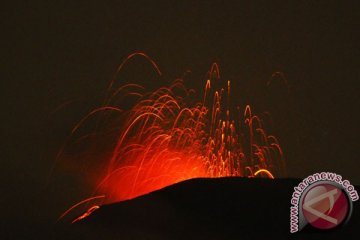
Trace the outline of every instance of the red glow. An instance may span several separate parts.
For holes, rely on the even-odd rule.
[[[94,110],[76,125],[73,134],[85,120],[96,113],[108,110],[115,111],[124,116],[125,120],[124,127],[118,132],[116,144],[108,161],[106,174],[97,185],[95,192],[107,195],[104,202],[112,202],[130,199],[187,179],[202,177],[223,177],[230,176],[253,177],[259,174],[272,178],[276,175],[285,174],[285,164],[283,154],[279,143],[275,136],[267,134],[260,117],[252,113],[252,108],[248,104],[242,112],[238,109],[233,109],[230,102],[231,88],[231,82],[227,81],[223,88],[213,89],[221,82],[218,64],[214,63],[204,83],[204,91],[201,96],[202,101],[194,104],[190,101],[192,90],[187,90],[182,81],[178,80],[169,85],[148,93],[143,93],[144,88],[138,85],[131,84],[115,88],[113,80],[109,87],[109,98],[105,101],[107,105]],[[137,96],[138,100],[130,110],[123,111],[113,103],[120,94]],[[155,62],[144,53],[134,53],[125,59],[118,68],[117,75],[129,60],[137,56],[146,57],[159,75],[161,73]]]

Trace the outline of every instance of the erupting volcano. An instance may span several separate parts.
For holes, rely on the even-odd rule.
[[[128,62],[135,57],[142,57],[147,59],[157,73],[162,74],[154,61],[144,53],[138,52],[127,57],[118,68],[116,81],[112,81],[108,89],[108,96],[101,107],[94,110],[82,119],[72,131],[72,136],[87,119],[95,117],[103,118],[100,122],[106,124],[106,119],[119,117],[121,123],[116,134],[116,139],[109,158],[104,159],[106,168],[98,171],[104,175],[99,176],[100,181],[94,183],[95,188],[93,197],[83,201],[64,213],[65,214],[82,203],[94,200],[106,203],[130,199],[191,178],[209,178],[237,176],[242,177],[265,177],[272,178],[286,175],[285,161],[280,144],[275,136],[267,133],[265,121],[259,115],[255,115],[249,104],[242,109],[231,102],[231,81],[222,81],[217,63],[212,65],[204,81],[203,90],[197,91],[186,87],[183,80],[179,79],[170,84],[151,91],[136,83],[121,85],[121,72]],[[128,98],[132,99],[131,107],[127,109],[121,108],[121,102]],[[116,115],[108,114],[115,111]]]

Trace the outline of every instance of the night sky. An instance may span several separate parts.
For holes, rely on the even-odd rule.
[[[1,82],[3,108],[1,114],[2,127],[1,160],[2,189],[1,210],[8,222],[26,223],[51,221],[72,202],[79,200],[81,186],[76,185],[78,176],[65,172],[56,176],[50,175],[56,153],[61,147],[74,124],[89,111],[100,103],[117,66],[126,56],[135,51],[144,51],[157,62],[167,83],[191,70],[189,85],[196,89],[201,89],[207,72],[213,62],[218,62],[222,79],[230,79],[240,105],[250,103],[256,112],[270,110],[273,120],[273,132],[280,140],[287,162],[289,177],[301,178],[318,171],[334,171],[355,184],[360,184],[359,163],[359,83],[360,79],[359,52],[359,4],[354,1],[343,1],[333,4],[328,1],[321,1],[316,3],[268,1],[247,2],[199,1],[153,1],[128,4],[121,1],[109,3],[90,1],[79,3],[60,1],[43,3],[25,2],[16,6],[2,7],[6,32],[2,34],[2,68],[4,75]],[[284,72],[289,85],[289,93],[281,85],[266,89],[266,84],[272,73],[277,71]],[[140,68],[137,64],[133,66],[134,71]],[[49,184],[54,177],[56,184]]]

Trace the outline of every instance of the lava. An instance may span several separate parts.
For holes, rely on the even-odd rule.
[[[198,96],[201,100],[194,103],[195,91],[186,87],[181,79],[175,81],[154,91],[148,92],[141,85],[131,84],[115,87],[115,80],[111,81],[108,91],[108,96],[101,107],[92,111],[86,116],[74,127],[72,134],[89,118],[96,114],[107,111],[114,111],[121,115],[123,121],[117,133],[116,141],[110,157],[101,161],[106,161],[106,168],[105,173],[97,183],[94,192],[94,196],[101,194],[103,203],[127,200],[184,180],[202,177],[206,178],[223,177],[255,177],[262,176],[272,178],[286,175],[285,161],[280,144],[276,137],[267,133],[263,121],[260,116],[254,114],[249,104],[242,112],[239,108],[233,108],[231,101],[231,81],[223,83],[220,74],[218,65],[214,62],[205,81],[202,96]],[[135,57],[143,57],[148,60],[158,74],[162,74],[154,61],[144,53],[139,52],[130,55],[121,63],[117,71],[119,76],[127,62]],[[121,109],[117,102],[126,96],[131,96],[136,99],[130,109]],[[72,208],[63,214],[67,214]]]

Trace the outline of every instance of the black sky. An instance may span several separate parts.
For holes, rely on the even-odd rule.
[[[60,205],[69,197],[59,194],[64,187],[76,193],[77,187],[71,187],[66,173],[58,178],[64,178],[62,185],[52,188],[45,184],[56,153],[73,125],[93,107],[100,102],[108,83],[122,59],[134,51],[143,51],[155,59],[164,73],[164,78],[170,80],[180,76],[187,70],[191,70],[193,79],[197,80],[192,87],[202,87],[202,81],[212,62],[218,61],[223,78],[232,80],[241,104],[247,102],[261,110],[270,110],[274,120],[273,130],[282,144],[287,159],[289,177],[304,177],[318,171],[334,171],[356,184],[360,184],[359,163],[359,49],[359,7],[356,1],[329,2],[261,1],[254,2],[224,1],[139,1],[129,4],[122,1],[105,2],[87,1],[80,3],[60,1],[44,1],[43,3],[25,2],[16,6],[3,7],[2,12],[6,29],[2,36],[2,68],[4,75],[1,82],[3,110],[1,114],[3,134],[1,146],[4,155],[1,160],[5,199],[0,200],[10,206],[3,210],[14,220],[19,218],[14,212],[22,209],[25,215],[42,215],[41,211],[34,211],[47,200],[56,198],[58,205],[50,210],[55,213],[64,208]],[[291,88],[290,96],[279,96],[277,90],[270,94],[264,94],[263,88],[274,71],[283,71]],[[54,112],[57,107],[69,101],[68,105]]]

